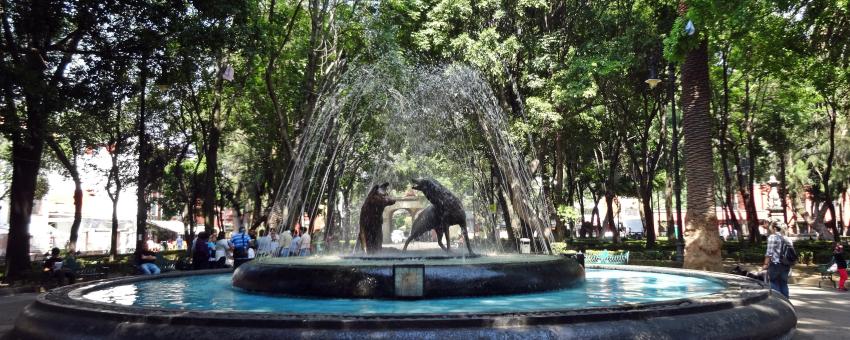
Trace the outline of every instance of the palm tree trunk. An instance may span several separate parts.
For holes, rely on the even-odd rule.
[[[685,167],[685,176],[688,180],[687,197],[688,212],[685,224],[686,249],[684,263],[685,268],[717,271],[721,270],[721,245],[714,206],[713,152],[711,147],[710,90],[707,41],[703,40],[698,47],[688,52],[682,67],[682,90],[684,149]]]

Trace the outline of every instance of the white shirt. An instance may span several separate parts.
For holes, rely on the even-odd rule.
[[[248,248],[248,258],[251,259],[255,258],[256,255],[254,249],[252,248]]]
[[[259,237],[257,240],[257,252],[262,253],[268,253],[272,251],[272,249],[270,249],[271,243],[271,237],[267,235],[268,236]]]
[[[303,250],[305,249],[309,249],[310,248],[311,238],[310,234],[305,232],[302,237],[299,250],[300,249]]]
[[[215,258],[216,260],[227,256],[227,251],[229,248],[229,243],[227,239],[219,239],[215,244]]]
[[[288,231],[284,231],[281,235],[280,245],[284,248],[290,248],[291,243],[293,238],[292,237],[291,233]]]

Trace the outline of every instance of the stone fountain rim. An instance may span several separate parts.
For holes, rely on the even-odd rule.
[[[498,325],[520,316],[524,325],[537,325],[643,319],[647,318],[710,312],[758,303],[771,297],[770,290],[760,281],[736,275],[689,270],[641,266],[589,265],[588,269],[626,270],[714,279],[723,281],[727,287],[719,292],[700,297],[614,306],[535,312],[469,313],[439,314],[415,314],[405,315],[383,314],[358,315],[342,314],[291,314],[275,313],[198,311],[118,305],[85,300],[81,297],[89,292],[120,285],[163,278],[228,273],[232,269],[223,269],[169,273],[156,276],[138,276],[83,283],[57,288],[39,296],[34,304],[58,312],[87,315],[124,321],[142,321],[146,323],[173,324],[199,324],[240,326],[286,328],[301,328],[306,327],[327,329],[385,327],[398,328],[421,327],[460,327]],[[270,323],[257,323],[257,321],[277,321]]]
[[[417,256],[403,257],[381,256],[372,257],[352,256],[327,257],[323,258],[309,257],[266,257],[251,261],[260,266],[312,267],[390,267],[398,265],[422,265],[430,267],[463,266],[467,265],[478,266],[486,266],[497,265],[501,266],[524,265],[531,263],[541,263],[562,260],[564,256],[553,255],[521,254],[512,254],[508,256],[500,255],[495,256],[485,255],[442,257],[436,256]]]

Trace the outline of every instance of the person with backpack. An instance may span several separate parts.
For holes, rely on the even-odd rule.
[[[785,231],[786,225],[781,223],[772,223],[771,228],[775,232],[768,237],[763,268],[767,270],[767,274],[770,281],[771,289],[778,291],[787,298],[789,297],[788,284],[788,278],[791,267],[796,263],[797,257],[792,241],[783,235]]]
[[[233,250],[234,269],[239,267],[243,263],[249,261],[248,254],[248,249],[250,245],[251,238],[245,231],[245,226],[239,226],[239,232],[232,235],[230,240],[231,246]]]

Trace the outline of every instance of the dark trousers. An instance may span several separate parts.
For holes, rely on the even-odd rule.
[[[237,268],[244,263],[248,262],[253,259],[245,258],[234,258],[234,269]]]
[[[45,272],[45,280],[53,281],[57,286],[61,286],[65,284],[65,279],[67,279],[68,284],[74,284],[76,280],[76,276],[73,271],[66,269],[62,268],[62,269],[47,271],[49,272]]]
[[[768,268],[768,276],[771,285],[771,289],[778,291],[782,294],[787,298],[789,297],[788,284],[788,278],[790,270],[790,266],[787,266],[780,263],[771,263]]]

